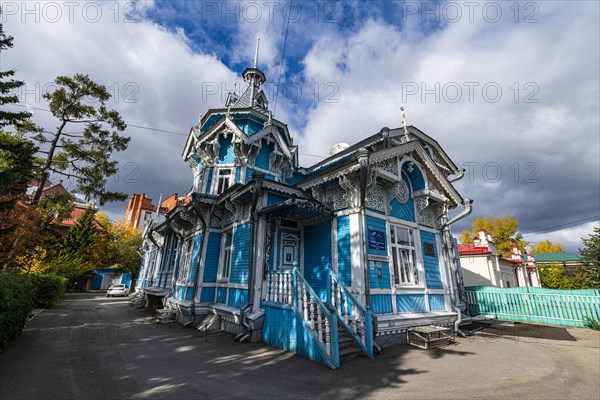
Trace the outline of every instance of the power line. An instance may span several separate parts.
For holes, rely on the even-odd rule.
[[[281,80],[284,60],[287,41],[290,20],[292,11],[292,6],[293,0],[290,0],[290,6],[287,20],[283,47],[278,79],[277,83],[277,87],[276,91],[274,104],[273,115],[277,114],[276,113],[277,103]]]
[[[179,136],[183,136],[187,137],[189,135],[178,132],[151,127],[127,123],[127,127],[131,127],[141,129],[157,132],[177,135]],[[301,155],[306,156],[323,159],[327,158],[327,156],[310,154],[306,153],[298,153]],[[37,111],[52,112],[48,109],[36,107],[28,107]],[[27,108],[25,105],[19,104],[12,104],[15,106]],[[69,134],[77,134],[82,132],[73,132]],[[44,131],[46,133],[52,134],[54,132]]]
[[[132,124],[127,124],[127,127],[131,127],[148,130],[165,133],[173,134],[187,137],[189,135],[178,132],[172,131],[156,128],[138,125]],[[18,104],[13,104],[16,106],[26,108],[30,108],[34,110],[47,112],[51,112],[51,110],[37,107],[27,107],[26,105]],[[46,133],[53,133],[51,132],[47,132],[46,130]]]
[[[540,229],[531,233],[521,235],[524,237],[535,236],[547,233],[553,231],[558,229],[556,228],[566,228],[583,224],[585,222],[589,222],[600,219],[600,215],[597,215],[589,217],[583,219],[566,223],[545,228]]]

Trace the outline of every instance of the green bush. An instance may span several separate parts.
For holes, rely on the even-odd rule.
[[[0,273],[0,350],[4,348],[13,339],[20,334],[26,323],[30,312],[35,308],[47,308],[64,295],[67,282],[65,278],[50,274],[23,274],[12,272],[7,273]]]
[[[63,297],[66,289],[68,280],[66,278],[51,274],[32,274],[31,276],[35,289],[35,301],[34,308],[46,308],[50,307],[58,300]]]
[[[35,293],[33,284],[31,279],[28,275],[15,273],[0,273],[0,349],[2,349],[21,332],[27,320],[29,313],[33,308],[35,301]]]

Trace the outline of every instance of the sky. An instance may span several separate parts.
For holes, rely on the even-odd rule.
[[[454,184],[463,197],[474,199],[473,215],[452,227],[457,235],[477,217],[512,215],[520,221],[519,230],[532,244],[546,239],[562,243],[569,252],[582,247],[580,237],[590,235],[600,219],[600,13],[598,1],[471,1],[422,2],[412,1],[105,1],[0,1],[4,32],[14,37],[14,47],[0,54],[0,70],[17,69],[17,78],[27,83],[18,92],[20,107],[33,111],[34,122],[52,131],[56,126],[41,95],[52,89],[55,76],[82,73],[105,85],[114,96],[108,105],[120,112],[128,126],[126,135],[132,137],[128,150],[112,155],[119,163],[119,173],[107,180],[109,189],[132,193],[145,193],[157,203],[160,195],[185,194],[192,185],[192,173],[180,156],[190,129],[209,108],[222,107],[228,91],[243,91],[242,71],[253,64],[257,36],[260,40],[258,66],[267,76],[265,90],[276,119],[286,122],[300,149],[301,165],[308,166],[326,157],[332,144],[343,142],[351,144],[386,127],[401,127],[401,105],[406,109],[407,122],[435,138],[457,165],[467,169],[464,178]],[[126,202],[105,205],[101,208],[114,219],[124,216]]]

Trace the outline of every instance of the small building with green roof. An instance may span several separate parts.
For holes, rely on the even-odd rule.
[[[566,276],[572,278],[579,272],[580,272],[583,266],[580,255],[576,253],[560,252],[553,253],[539,253],[534,255],[537,265],[541,268],[552,265],[558,264],[562,266]]]

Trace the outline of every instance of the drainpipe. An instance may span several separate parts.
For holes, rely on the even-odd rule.
[[[192,209],[199,219],[203,227],[202,232],[202,236],[200,242],[199,254],[198,261],[195,267],[195,277],[192,296],[191,303],[191,316],[190,321],[183,325],[186,327],[193,325],[195,318],[195,299],[199,288],[198,283],[199,278],[200,266],[202,259],[202,255],[203,251],[204,243],[207,239],[206,237],[207,233],[207,225],[205,220],[200,209],[197,199],[199,195],[198,193],[192,193]]]
[[[383,127],[380,131],[381,136],[382,134],[383,142],[383,147],[385,148],[389,148],[389,133],[390,129],[387,127]]]
[[[452,302],[454,311],[457,312],[457,320],[455,323],[455,330],[460,336],[465,336],[459,328],[459,326],[462,321],[462,311],[458,306],[456,296],[458,291],[458,299],[460,303],[462,296],[461,294],[462,290],[460,287],[462,284],[461,272],[456,263],[456,256],[452,242],[452,237],[450,225],[470,215],[472,211],[472,206],[473,200],[466,198],[463,202],[464,207],[463,211],[450,220],[444,223],[441,228],[444,236],[444,245],[446,248],[449,260],[450,274],[450,289],[452,297]],[[454,288],[454,278],[459,288]]]
[[[460,180],[464,177],[466,169],[465,171],[464,167],[455,178],[449,179],[449,181],[450,183],[455,182]]]
[[[368,271],[369,270],[368,253],[367,245],[365,244],[366,226],[366,219],[365,200],[368,181],[369,167],[368,163],[369,157],[369,151],[362,147],[358,152],[358,160],[361,165],[359,170],[360,192],[360,211],[359,213],[360,233],[363,252],[363,264],[364,266],[363,271],[365,286],[365,305],[368,311],[370,308],[370,285]]]

